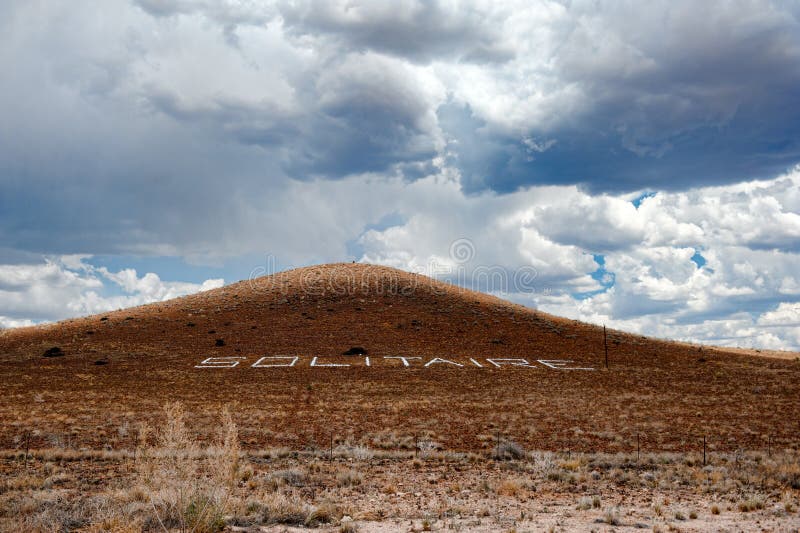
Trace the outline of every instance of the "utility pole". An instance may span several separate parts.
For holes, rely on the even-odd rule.
[[[30,431],[26,431],[25,436],[25,456],[24,460],[25,464],[25,468],[27,471],[28,463],[28,459],[30,447]]]
[[[637,464],[640,460],[640,436],[638,432],[637,435]]]
[[[703,464],[705,467],[706,463],[706,437],[704,434],[703,439]]]

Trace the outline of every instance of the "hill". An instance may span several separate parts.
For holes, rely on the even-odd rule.
[[[767,440],[792,447],[800,426],[791,414],[800,408],[800,362],[756,357],[746,353],[657,340],[615,331],[607,332],[609,366],[606,370],[603,328],[560,318],[478,293],[391,268],[357,264],[334,264],[292,270],[165,302],[41,326],[4,331],[0,338],[0,375],[7,389],[0,412],[4,428],[0,446],[13,447],[24,432],[35,432],[42,441],[65,435],[86,445],[120,447],[133,443],[132,426],[155,415],[166,401],[181,400],[198,421],[211,420],[221,404],[236,403],[241,414],[241,433],[247,446],[315,447],[332,437],[387,448],[407,446],[422,434],[446,449],[485,450],[500,433],[529,447],[594,451],[629,449],[639,433],[653,450],[695,449],[704,434],[717,449],[758,448]]]

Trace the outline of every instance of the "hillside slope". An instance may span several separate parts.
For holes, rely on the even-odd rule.
[[[124,356],[131,353],[170,358],[201,355],[230,356],[241,353],[259,353],[336,356],[353,347],[363,347],[370,355],[467,356],[557,358],[567,356],[586,362],[604,363],[602,328],[546,314],[481,293],[387,267],[357,264],[332,264],[298,269],[242,282],[174,300],[40,326],[10,330],[0,337],[0,356],[7,360],[38,359],[46,349],[57,346],[69,357]],[[691,355],[701,350],[696,346],[672,343],[611,331],[609,339],[615,360],[649,359],[655,349],[661,357]]]
[[[488,296],[389,268],[356,264],[335,264],[297,269],[165,302],[42,326],[4,331],[0,337],[0,375],[5,389],[0,406],[0,447],[14,448],[24,435],[34,435],[37,447],[65,439],[86,446],[133,447],[137,423],[156,419],[165,402],[181,400],[200,426],[212,433],[219,408],[235,403],[245,447],[314,447],[331,439],[380,447],[407,447],[420,434],[450,449],[486,450],[499,433],[536,449],[629,450],[638,433],[646,437],[649,450],[695,449],[702,435],[708,435],[709,447],[727,450],[761,446],[767,436],[775,446],[796,446],[800,425],[793,413],[800,411],[800,361],[753,357],[744,353],[663,341],[612,331],[608,333],[609,366],[606,370],[602,328],[553,316]]]

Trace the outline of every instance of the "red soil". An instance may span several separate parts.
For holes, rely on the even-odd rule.
[[[656,340],[608,330],[609,370],[604,369],[603,328],[552,316],[489,296],[389,268],[356,264],[337,264],[299,269],[165,302],[43,326],[10,330],[0,334],[0,376],[5,388],[0,405],[0,447],[14,448],[32,431],[35,447],[65,436],[82,446],[132,447],[137,421],[157,419],[159,407],[169,400],[182,400],[200,424],[210,428],[221,404],[235,403],[245,447],[326,445],[332,433],[338,439],[391,448],[406,445],[414,435],[423,435],[449,449],[470,450],[490,449],[498,434],[532,448],[591,450],[630,450],[640,433],[642,445],[651,450],[696,450],[704,434],[713,450],[755,449],[766,445],[767,437],[776,447],[797,447],[800,430],[800,359],[756,357],[747,353]],[[560,371],[535,363],[535,368],[490,365],[486,358],[567,359],[596,371]],[[294,368],[251,368],[261,356],[300,355],[301,361]],[[207,357],[244,357],[236,368],[194,368]],[[351,347],[364,347],[373,366],[365,367],[365,358],[340,355]],[[313,356],[325,357],[318,362],[352,364],[345,368],[309,367]],[[385,356],[421,356],[409,367]],[[437,356],[466,365],[422,365]],[[59,346],[64,356],[43,357],[45,350]],[[467,360],[475,357],[482,369]]]

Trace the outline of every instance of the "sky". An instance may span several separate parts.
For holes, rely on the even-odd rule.
[[[416,2],[191,0],[7,1],[0,7],[0,327],[22,326],[162,300],[293,267],[353,260],[426,273],[553,313],[652,336],[733,346],[800,350],[800,2],[758,0],[713,2],[560,0]]]

